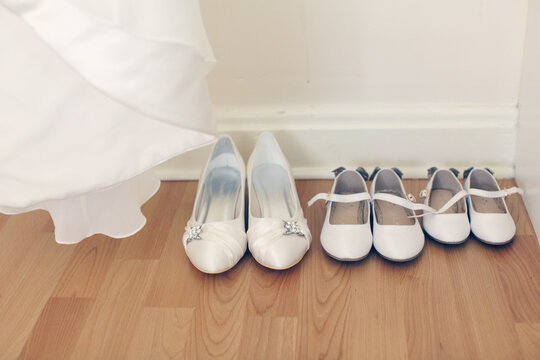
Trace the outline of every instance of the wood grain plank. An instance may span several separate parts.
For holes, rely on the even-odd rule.
[[[19,354],[29,358],[223,358],[396,358],[538,358],[540,337],[540,248],[521,198],[515,195],[506,199],[517,226],[517,236],[513,243],[502,247],[487,246],[473,237],[461,246],[443,246],[426,237],[426,245],[420,259],[399,265],[384,260],[374,251],[363,261],[347,264],[330,259],[322,250],[319,237],[325,212],[323,202],[306,209],[305,204],[314,193],[329,191],[332,181],[297,180],[298,191],[313,235],[313,245],[303,261],[288,271],[271,271],[257,264],[248,253],[234,269],[222,275],[206,275],[197,271],[186,256],[180,240],[187,220],[191,214],[197,182],[165,182],[162,193],[144,208],[151,230],[123,240],[113,240],[101,235],[94,236],[73,247],[54,243],[51,219],[42,211],[13,216],[0,216],[0,358],[16,358]],[[424,180],[404,180],[406,190],[416,196],[428,182]],[[499,182],[504,187],[514,186],[513,179]]]
[[[446,295],[453,292],[453,286],[451,280],[453,269],[450,268],[445,255],[452,253],[457,256],[466,251],[468,243],[462,244],[457,246],[440,244],[425,234],[425,247],[420,257],[409,264],[402,264],[411,268],[407,270],[414,270],[414,276],[408,279],[408,285],[405,290],[405,320],[408,357],[413,358],[464,359],[469,358],[473,359],[478,358],[478,350],[476,344],[470,340],[469,324],[461,321],[457,315],[460,310],[454,298]],[[419,202],[423,201],[418,194],[427,186],[428,180],[407,179],[403,181],[406,191],[416,197]],[[421,223],[422,218],[418,218]]]
[[[296,349],[297,317],[247,317],[245,321],[241,347],[242,351],[240,358],[245,359],[293,359],[297,358]]]
[[[413,261],[401,264],[389,262],[380,258],[374,250],[362,266],[352,271],[353,297],[353,308],[350,318],[354,324],[352,350],[354,357],[369,358],[423,358],[427,357],[442,358],[459,358],[463,353],[463,336],[452,333],[458,326],[451,313],[456,311],[454,302],[437,298],[446,295],[447,286],[438,282],[448,276],[448,271],[438,263],[428,261],[432,252],[441,253],[441,248],[431,248],[430,242],[427,238],[425,249],[419,258]],[[407,193],[418,194],[428,181],[415,181],[405,180],[404,184]],[[456,343],[458,348],[452,348]],[[452,334],[450,339],[445,337]]]
[[[40,231],[47,219],[45,214],[27,214],[22,216],[15,216],[6,223],[0,232],[1,241],[5,246],[0,253],[0,348],[4,357],[9,358],[14,358],[20,353],[41,312],[53,291],[72,254],[73,248],[55,243],[52,234],[42,233]],[[11,235],[5,236],[6,232]]]
[[[462,319],[458,316],[460,309],[454,297],[448,295],[454,292],[452,281],[453,272],[445,258],[445,254],[451,252],[459,257],[467,248],[467,244],[456,246],[446,246],[428,239],[422,256],[412,265],[415,269],[415,275],[407,281],[407,286],[405,292],[405,309],[406,333],[409,358],[466,359],[477,359],[479,355],[478,349],[470,335],[470,323]]]
[[[0,213],[0,230],[8,220],[11,217],[8,215],[6,215],[2,213]]]
[[[525,359],[540,359],[540,323],[515,323],[516,330],[518,334],[522,352]]]
[[[4,224],[0,229],[0,260],[0,293],[4,297],[8,293],[8,289],[17,286],[17,278],[23,271],[29,271],[27,262],[31,261],[26,254],[34,254],[36,247],[44,245],[44,242],[38,242],[38,237],[44,241],[50,241],[50,237],[44,237],[41,232],[41,229],[48,220],[47,215],[43,212],[32,212],[25,214],[12,216],[6,220]]]
[[[300,342],[299,353],[300,358],[347,358],[351,357],[350,351],[351,339],[349,316],[350,316],[351,286],[351,270],[354,266],[333,260],[323,255],[320,240],[321,219],[312,223],[313,244],[311,249],[300,265],[302,273],[302,278],[299,286],[301,297],[300,327],[298,337]],[[309,197],[314,194],[329,186],[329,182],[299,182],[299,195],[302,204],[306,204]],[[313,219],[312,213],[318,209],[304,209],[306,215]]]
[[[193,353],[194,327],[192,322],[194,310],[183,308],[154,308],[143,308],[132,337],[126,358],[131,359],[187,359],[196,358]]]
[[[303,345],[300,349],[300,357],[313,358],[351,358],[350,348],[351,342],[351,325],[349,321],[351,308],[350,286],[351,280],[351,266],[331,262],[323,263],[315,260],[315,265],[311,268],[315,273],[311,276],[307,276],[302,280],[309,285],[302,287],[303,304],[301,314],[301,325],[300,338]]]
[[[60,297],[72,297],[95,298],[97,295],[116,253],[119,243],[118,239],[112,239],[103,235],[96,235],[76,245],[69,263],[58,282],[53,294],[53,296]]]
[[[297,290],[299,286],[301,279],[302,266],[300,264],[284,272],[272,270],[259,265],[251,258],[246,256],[245,262],[249,263],[244,266],[249,273],[249,296],[247,306],[247,313],[251,316],[261,315],[268,316],[294,316],[298,314],[301,303],[300,298],[300,294]]]
[[[41,231],[47,233],[53,233],[55,232],[55,228],[54,223],[52,219],[53,218],[49,218],[49,219],[43,227]]]
[[[407,333],[405,315],[407,311],[406,296],[406,291],[410,281],[416,277],[416,270],[409,264],[394,264],[380,258],[373,249],[371,255],[352,269],[351,278],[351,311],[348,320],[351,324],[351,358],[380,359],[406,359],[408,355]]]
[[[129,349],[129,345],[141,312],[144,299],[154,275],[157,264],[155,260],[117,259],[111,264],[105,280],[90,313],[73,352],[73,358],[118,359],[125,357]]]
[[[56,298],[54,297],[49,299],[34,327],[20,355],[20,359],[69,359],[90,311],[93,303],[93,299],[77,298]]]
[[[242,351],[241,345],[244,319],[246,314],[246,306],[248,290],[247,272],[239,267],[236,267],[223,274],[217,275],[206,275],[201,289],[199,302],[194,314],[195,330],[195,339],[196,358],[200,359],[221,358],[238,358]]]
[[[120,240],[120,245],[116,254],[116,258],[127,259],[159,259],[161,256],[177,210],[184,206],[181,200],[186,197],[193,198],[196,187],[196,183],[190,182],[186,182],[185,186],[175,186],[175,184],[170,182],[163,182],[159,190],[156,195],[143,205],[142,210],[147,219],[147,222],[143,229],[131,237]],[[192,209],[192,205],[188,208]]]
[[[471,238],[467,245],[466,251],[455,253],[445,252],[449,266],[453,271],[452,281],[453,287],[453,296],[455,297],[457,306],[460,311],[456,314],[464,324],[468,324],[471,332],[467,335],[472,337],[479,350],[480,357],[496,359],[520,358],[521,356],[517,335],[513,325],[513,317],[502,285],[494,269],[488,259],[493,256],[492,249],[484,244]]]
[[[205,275],[196,269],[191,263],[185,252],[182,242],[182,237],[186,224],[192,213],[195,187],[196,183],[186,181],[184,194],[179,198],[180,205],[175,213],[172,225],[166,239],[165,247],[159,262],[157,272],[160,275],[155,277],[147,296],[145,300],[145,306],[152,307],[163,307],[178,308],[193,307],[197,306],[199,299],[199,293],[204,283]]]
[[[495,272],[503,288],[505,298],[515,322],[535,322],[540,323],[540,248],[536,236],[526,235],[518,235],[511,244],[501,247],[485,247],[490,256],[485,260],[490,263]]]

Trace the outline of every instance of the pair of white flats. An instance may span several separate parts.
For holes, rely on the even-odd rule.
[[[522,189],[515,187],[501,190],[490,169],[472,168],[465,171],[464,176],[466,180],[463,188],[457,177],[458,173],[455,169],[448,170],[432,168],[427,172],[430,179],[426,188],[421,192],[420,196],[425,198],[424,203],[423,225],[426,232],[436,241],[447,244],[460,244],[467,240],[471,231],[480,241],[492,245],[503,245],[512,241],[516,232],[516,226],[505,201],[505,197],[517,193],[523,195]]]
[[[224,272],[234,267],[243,256],[248,246],[251,253],[257,262],[266,267],[278,270],[290,268],[299,262],[311,247],[311,235],[299,201],[294,181],[288,164],[276,140],[271,133],[261,133],[248,162],[247,171],[247,181],[249,201],[248,210],[248,220],[249,228],[246,234],[245,221],[245,196],[246,170],[242,158],[230,137],[224,135],[216,142],[200,179],[193,212],[183,236],[183,243],[186,253],[192,264],[202,272],[214,274]]]
[[[406,194],[401,178],[401,173],[396,169],[376,169],[371,177],[373,181],[369,193],[366,185],[367,173],[361,167],[356,171],[339,168],[331,191],[327,194],[323,193],[315,195],[308,203],[308,207],[318,200],[326,200],[327,204],[326,216],[320,237],[322,247],[329,256],[342,261],[357,261],[367,257],[373,245],[382,257],[392,261],[403,262],[416,258],[421,252],[424,246],[424,234],[417,218],[422,215],[424,229],[431,237],[443,243],[452,244],[461,243],[467,239],[471,230],[481,240],[490,244],[503,244],[511,241],[515,234],[515,225],[503,198],[514,193],[523,193],[517,188],[501,190],[492,174],[484,169],[474,169],[469,172],[464,190],[453,171],[431,169],[431,177],[427,187],[422,193],[425,198],[424,204],[418,204],[412,195]],[[421,215],[414,214],[418,210],[424,211]]]
[[[396,169],[377,169],[372,175],[372,183],[369,192],[366,184],[367,174],[361,167],[356,171],[339,168],[335,170],[337,174],[332,189],[328,194],[324,193],[317,194],[309,201],[308,206],[319,200],[326,200],[327,204],[326,216],[320,237],[322,247],[330,257],[343,261],[357,261],[367,257],[373,245],[382,257],[392,261],[402,262],[412,260],[420,254],[424,246],[424,235],[421,227],[413,212],[418,204],[414,203],[406,193],[401,180],[401,173]]]

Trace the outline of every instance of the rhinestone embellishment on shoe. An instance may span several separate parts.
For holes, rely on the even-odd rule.
[[[199,240],[201,239],[200,235],[202,232],[202,225],[196,225],[198,226],[193,226],[189,229],[188,233],[188,237],[186,241],[186,243],[188,243],[194,240]]]
[[[284,235],[290,235],[295,234],[300,236],[304,236],[304,234],[300,228],[297,222],[298,221],[284,221],[284,227],[286,231],[285,230]]]

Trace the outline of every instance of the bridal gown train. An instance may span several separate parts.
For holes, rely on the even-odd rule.
[[[76,243],[93,234],[102,233],[112,237],[125,237],[137,232],[146,223],[139,207],[158,190],[160,182],[150,170],[156,165],[179,154],[215,141],[215,127],[205,78],[215,60],[203,29],[198,0],[0,0],[0,212],[11,214],[43,209],[50,213],[55,225],[56,241],[60,243]]]

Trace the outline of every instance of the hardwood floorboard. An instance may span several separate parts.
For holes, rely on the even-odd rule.
[[[408,357],[412,359],[422,358],[457,359],[476,358],[476,349],[467,338],[467,324],[461,323],[455,315],[459,310],[454,297],[447,295],[452,293],[452,283],[451,278],[453,273],[444,258],[445,247],[428,240],[422,255],[413,266],[415,271],[408,280],[404,295],[406,340]]]
[[[502,286],[504,295],[515,322],[533,322],[540,323],[540,250],[535,236],[520,236],[511,244],[504,249],[491,249],[488,260],[495,269],[497,277]]]
[[[44,214],[43,216],[48,218],[48,219],[42,229],[42,232],[49,233],[53,234],[55,230],[54,223],[50,217]]]
[[[8,220],[9,219],[14,216],[11,216],[0,213],[0,229],[2,229],[5,224]]]
[[[9,358],[14,358],[20,353],[43,309],[51,296],[56,285],[74,249],[70,247],[63,246],[55,243],[52,234],[40,232],[47,219],[42,211],[28,214],[15,216],[5,223],[0,232],[0,242],[3,246],[0,257],[0,346],[2,357]],[[6,232],[11,235],[6,237]]]
[[[30,271],[28,257],[35,253],[39,246],[43,246],[46,241],[38,242],[36,238],[46,239],[47,237],[42,234],[40,230],[47,220],[44,213],[32,213],[10,217],[4,216],[5,221],[0,231],[0,262],[0,294],[2,294],[1,300],[10,295],[9,289],[19,285],[17,281],[20,273]],[[56,243],[50,246],[58,246]]]
[[[241,345],[243,334],[243,326],[245,318],[248,293],[248,270],[238,266],[223,274],[215,275],[205,275],[202,287],[199,293],[200,298],[194,314],[195,330],[195,358],[199,359],[222,358],[239,358],[242,350]]]
[[[192,308],[145,307],[142,311],[135,328],[126,357],[130,359],[179,359],[194,358],[193,347],[194,339],[194,326],[193,322],[194,312]]]
[[[156,260],[117,259],[110,266],[100,292],[96,298],[84,327],[73,352],[73,358],[106,359],[116,359],[125,358],[143,307],[143,302],[151,282],[153,273],[157,267]]]
[[[488,261],[493,254],[491,248],[482,244],[474,238],[459,259],[452,257],[451,265],[455,271],[452,277],[453,285],[453,293],[457,303],[459,311],[455,315],[459,316],[462,322],[468,324],[471,330],[470,336],[473,338],[479,349],[479,354],[493,359],[497,358],[506,359],[521,358],[520,349],[509,304],[504,293],[504,288],[499,280],[495,267]]]
[[[266,359],[270,360],[279,359],[294,359],[297,357],[296,350],[296,337],[298,322],[297,317],[260,317],[253,316],[245,318],[244,327],[244,333],[241,344],[242,353],[239,357],[246,360],[257,359]]]
[[[297,316],[300,311],[300,295],[298,291],[300,287],[302,267],[295,267],[285,272],[281,272],[265,268],[257,263],[248,255],[242,261],[247,264],[242,264],[245,269],[249,272],[249,297],[247,301],[247,314],[250,316],[274,316],[278,317]]]
[[[93,303],[93,299],[71,297],[71,298],[52,297],[47,303],[44,309],[36,323],[20,355],[20,359],[69,359],[73,351],[82,329],[90,312]]]
[[[350,358],[381,359],[404,359],[408,358],[406,323],[405,315],[407,308],[405,301],[407,282],[414,274],[414,269],[411,273],[408,267],[401,264],[393,264],[377,256],[373,249],[368,258],[359,263],[352,266],[351,273],[352,294],[351,303],[350,325],[352,329],[351,338]]]
[[[351,296],[350,292],[351,274],[351,268],[345,264],[341,264],[335,261],[325,261],[321,258],[313,257],[307,260],[303,270],[303,284],[301,288],[302,304],[300,338],[301,343],[299,355],[303,358],[337,358],[350,356],[349,350],[351,338],[350,333],[351,329],[349,319]]]
[[[341,358],[396,359],[434,358],[439,359],[540,359],[540,246],[520,196],[509,197],[506,202],[517,224],[517,236],[511,244],[499,247],[485,245],[472,236],[462,245],[444,246],[427,237],[424,251],[418,259],[400,264],[385,261],[373,249],[367,259],[346,264],[329,258],[320,245],[320,230],[324,219],[325,207],[323,201],[304,209],[313,237],[312,247],[301,263],[286,271],[273,271],[261,266],[247,253],[235,268],[222,275],[205,275],[192,266],[182,247],[181,237],[192,210],[197,182],[165,182],[155,197],[142,207],[148,223],[140,233],[126,239],[112,239],[98,234],[74,246],[55,244],[53,223],[44,211],[12,216],[0,215],[0,359],[26,358],[167,359],[254,358],[283,359]],[[316,193],[328,191],[333,181],[299,180],[296,185],[303,205]],[[404,180],[406,191],[417,197],[427,180]],[[514,180],[502,180],[501,187],[515,186]]]
[[[540,323],[517,323],[516,328],[519,338],[523,355],[525,359],[540,359]]]
[[[53,296],[60,297],[71,297],[94,298],[98,295],[100,289],[118,248],[119,240],[115,239],[111,239],[103,235],[96,235],[76,245],[68,265],[64,271],[54,291]]]
[[[188,206],[177,208],[172,225],[169,232],[166,236],[163,252],[159,260],[156,275],[153,280],[145,302],[145,306],[156,307],[184,308],[197,307],[199,299],[199,293],[204,283],[205,275],[193,267],[183,249],[182,242],[182,235],[187,222],[191,214],[192,206]],[[187,190],[182,198],[187,197],[191,199],[192,194]],[[188,189],[195,189],[191,185]]]
[[[302,282],[299,293],[301,297],[301,311],[299,335],[300,344],[299,349],[299,357],[304,358],[337,358],[350,357],[350,324],[348,320],[350,311],[351,267],[344,263],[313,255],[323,251],[319,241],[314,241],[311,249],[302,262]],[[302,204],[306,204],[311,195],[322,191],[322,187],[329,184],[319,184],[312,182],[304,181],[299,187],[299,196]],[[315,222],[311,228],[314,239],[318,239],[320,235],[320,226]]]
[[[163,182],[159,190],[148,202],[143,205],[142,209],[143,213],[147,219],[147,224],[136,234],[128,238],[122,239],[116,255],[117,258],[130,259],[159,259],[161,256],[176,213],[178,210],[183,198],[188,197],[189,203],[193,204],[196,187],[196,183],[187,183],[182,187],[174,186],[174,184]],[[181,233],[176,235],[181,236]]]

